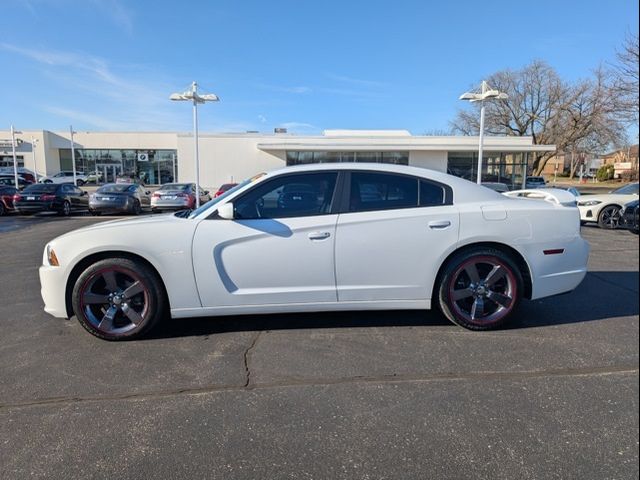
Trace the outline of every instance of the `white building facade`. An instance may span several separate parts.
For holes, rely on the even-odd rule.
[[[403,164],[436,170],[475,180],[477,166],[478,138],[457,136],[413,136],[404,130],[327,130],[320,136],[301,136],[284,133],[266,134],[259,133],[215,134],[200,133],[199,138],[200,182],[203,187],[211,190],[224,183],[238,182],[257,173],[296,164],[338,162],[371,162]],[[194,144],[192,134],[171,132],[78,132],[74,134],[76,170],[86,173],[100,171],[107,182],[122,174],[134,175],[149,184],[158,184],[172,181],[189,182],[195,180]],[[491,137],[484,138],[483,181],[496,181],[508,184],[513,188],[521,185],[527,173],[527,163],[533,152],[555,151],[554,145],[533,145],[532,137]],[[72,160],[70,132],[54,132],[43,130],[31,130],[18,133],[16,152],[18,166],[37,172],[39,176],[56,174],[59,170],[72,170]],[[0,131],[0,167],[13,167],[10,131]]]

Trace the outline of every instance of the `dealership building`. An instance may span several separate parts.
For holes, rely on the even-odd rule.
[[[325,130],[322,135],[308,136],[289,134],[281,128],[272,134],[254,132],[223,134],[199,133],[200,184],[205,188],[212,189],[223,183],[236,182],[260,172],[300,164],[336,162],[370,162],[402,164],[436,170],[475,180],[478,160],[478,137],[466,136],[414,136],[404,130]],[[73,134],[76,170],[86,173],[99,171],[105,181],[113,181],[117,175],[135,175],[148,184],[158,184],[173,181],[187,182],[194,180],[194,141],[192,133],[160,132],[79,132]],[[483,180],[502,182],[514,187],[522,186],[532,152],[555,151],[554,145],[534,145],[531,137],[486,136],[484,140],[483,169]],[[17,165],[44,175],[52,175],[61,170],[72,170],[71,132],[55,132],[44,130],[23,130],[15,134]],[[13,167],[11,132],[0,130],[0,167]]]

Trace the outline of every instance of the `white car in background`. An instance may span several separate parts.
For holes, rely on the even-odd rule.
[[[39,183],[52,183],[56,184],[67,183],[73,183],[73,171],[61,171],[55,175],[42,177],[39,181]],[[76,171],[76,182],[77,186],[82,186],[88,182],[90,178],[82,172]]]
[[[580,219],[582,223],[595,222],[602,228],[613,229],[617,228],[620,215],[620,211],[625,204],[638,199],[639,187],[638,182],[626,185],[607,194],[587,195],[580,196],[578,200],[578,207],[580,211]]]
[[[290,167],[248,179],[192,212],[102,223],[73,231],[50,241],[45,247],[40,274],[45,311],[54,316],[68,318],[74,314],[89,333],[110,341],[142,336],[168,312],[173,318],[242,314],[381,309],[429,309],[437,306],[448,319],[471,330],[487,330],[506,324],[522,298],[537,299],[571,291],[578,286],[586,274],[589,246],[580,235],[579,214],[572,194],[559,190],[548,194],[551,201],[507,197],[463,179],[426,169],[395,165],[342,163]]]

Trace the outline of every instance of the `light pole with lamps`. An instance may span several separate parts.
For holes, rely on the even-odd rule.
[[[14,172],[14,176],[15,188],[17,189],[19,188],[18,177],[17,156],[16,155],[16,140],[15,135],[22,133],[15,130],[13,125],[11,125],[11,134],[12,152]]]
[[[38,166],[37,167],[36,152],[36,146],[39,141],[39,140],[33,137],[31,137],[31,143],[33,158],[34,166],[35,182],[38,183],[38,174],[37,170]]]
[[[174,93],[170,95],[170,100],[175,101],[192,101],[193,105],[193,118],[194,140],[195,183],[196,191],[195,193],[196,209],[200,206],[199,162],[198,135],[197,105],[207,102],[212,102],[219,101],[219,97],[214,94],[198,94],[197,89],[197,84],[194,80],[192,84],[191,89],[182,93]]]
[[[77,186],[76,169],[75,151],[74,138],[74,133],[72,126],[70,126],[70,138],[71,148],[72,158],[73,180],[73,184]]]
[[[486,81],[483,81],[480,88],[480,91],[466,92],[459,97],[460,100],[466,100],[472,102],[481,101],[479,144],[478,163],[477,178],[477,184],[481,184],[483,152],[484,121],[485,113],[485,100],[496,99],[503,100],[508,98],[508,95],[497,90],[491,89]]]

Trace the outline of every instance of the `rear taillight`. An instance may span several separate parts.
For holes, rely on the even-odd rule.
[[[218,190],[216,193],[215,191],[214,198],[216,198],[224,193],[224,191],[222,190]]]
[[[159,198],[162,196],[158,193],[153,193],[152,197],[155,198]]]
[[[13,196],[13,200],[14,202],[19,201],[20,201],[22,197],[21,196],[20,194],[14,194]]]
[[[51,201],[55,200],[55,195],[45,194],[46,195],[42,195],[41,198],[42,201]]]

